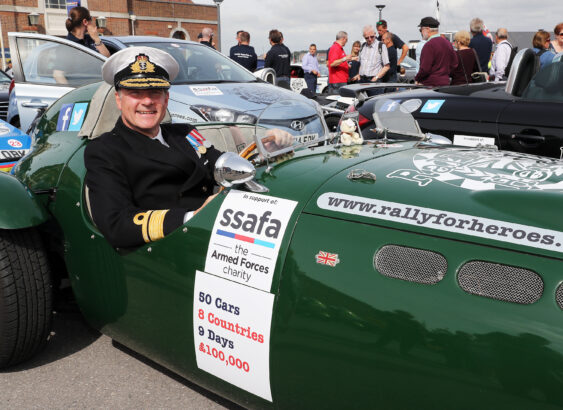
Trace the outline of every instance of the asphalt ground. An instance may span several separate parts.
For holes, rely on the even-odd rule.
[[[57,307],[53,327],[54,333],[45,350],[30,360],[17,366],[0,371],[0,408],[13,409],[55,409],[82,408],[151,409],[155,408],[176,409],[241,409],[238,406],[182,378],[151,361],[112,341],[87,325],[75,304],[68,300]]]

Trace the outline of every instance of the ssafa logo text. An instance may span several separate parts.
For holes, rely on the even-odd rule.
[[[268,292],[270,291],[273,274],[281,243],[290,218],[297,203],[286,199],[239,191],[231,190],[224,201],[216,218],[209,244],[206,260],[205,271],[212,274]]]

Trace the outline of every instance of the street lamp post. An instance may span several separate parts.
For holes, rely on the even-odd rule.
[[[218,46],[218,50],[221,51],[221,43],[222,39],[221,32],[221,23],[220,10],[220,6],[223,1],[224,0],[213,0],[217,7],[217,13],[218,25],[217,23],[218,29],[218,35],[219,39],[217,44]]]
[[[0,56],[2,60],[2,70],[5,71],[6,71],[5,51],[4,50],[3,36],[1,19],[0,17]]]
[[[379,4],[381,5],[377,5],[375,6],[379,11],[379,17],[378,21],[381,21],[382,17],[382,11],[384,7],[385,9],[385,5]]]

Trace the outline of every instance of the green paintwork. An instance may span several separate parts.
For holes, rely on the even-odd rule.
[[[44,207],[37,199],[30,190],[17,179],[11,175],[4,173],[0,173],[0,191],[3,193],[0,197],[0,229],[21,229],[36,226],[48,220],[49,216]]]
[[[60,229],[64,261],[79,305],[89,323],[114,339],[204,387],[249,408],[381,408],[390,409],[559,408],[563,407],[563,310],[555,303],[555,290],[563,281],[562,253],[494,240],[321,209],[316,200],[328,191],[563,231],[561,193],[502,189],[475,192],[435,180],[425,185],[399,178],[386,178],[393,171],[412,169],[414,156],[430,152],[428,147],[404,142],[393,147],[323,147],[302,150],[266,172],[264,166],[258,170],[257,179],[271,189],[267,195],[298,201],[287,228],[273,278],[271,293],[275,294],[270,347],[270,373],[272,404],[197,368],[195,359],[192,316],[195,270],[203,270],[212,227],[225,195],[220,195],[188,223],[164,239],[128,252],[111,248],[92,223],[84,206],[83,187],[85,172],[82,155],[87,142],[77,138],[75,132],[54,132],[60,103],[88,101],[95,87],[87,87],[68,94],[48,111],[41,124],[36,147],[16,168],[16,176],[32,190],[57,188],[55,199],[44,202]],[[456,274],[463,264],[474,259],[530,269],[541,276],[545,288],[540,300],[530,305],[520,305],[468,294],[459,287]],[[440,252],[449,264],[443,280],[434,285],[423,285],[382,276],[374,267],[374,255],[382,246],[392,244]],[[320,250],[339,254],[340,263],[334,267],[315,263],[315,256]],[[346,177],[352,168],[374,172],[377,181],[351,181]],[[443,147],[442,154],[465,155]]]

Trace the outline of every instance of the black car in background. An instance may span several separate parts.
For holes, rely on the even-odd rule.
[[[0,120],[6,121],[9,102],[9,88],[12,81],[12,78],[5,73],[4,71],[0,70]]]
[[[364,139],[380,138],[374,131],[375,126],[372,114],[376,101],[382,98],[400,102],[412,100],[413,114],[423,131],[445,136],[456,143],[461,140],[483,141],[493,143],[502,149],[560,158],[563,145],[563,55],[557,55],[552,64],[540,70],[535,54],[530,49],[524,49],[516,55],[510,75],[506,83],[483,83],[427,89],[423,88],[386,94],[367,99],[364,91],[359,88],[343,90],[342,95],[359,97],[357,105],[348,109],[359,111],[360,116],[359,121]]]

